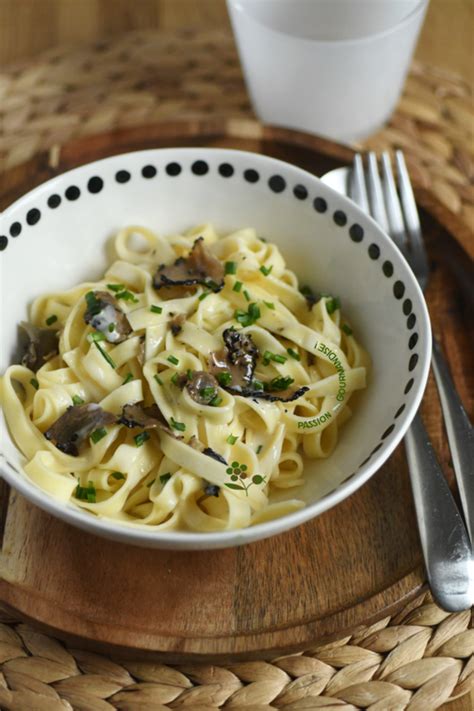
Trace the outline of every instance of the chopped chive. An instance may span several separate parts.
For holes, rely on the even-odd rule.
[[[84,400],[78,395],[73,395],[72,397],[72,401],[75,406],[78,406],[84,404]]]
[[[275,354],[267,350],[264,353],[263,358],[263,362],[266,366],[267,365],[272,361],[277,362],[282,364],[286,362],[287,358],[286,356]]]
[[[186,427],[185,423],[179,422],[177,422],[172,416],[171,419],[171,427],[179,431],[185,431]]]
[[[31,378],[29,382],[37,391],[39,388],[39,383],[37,379],[35,378]]]
[[[143,445],[149,438],[150,440],[150,436],[148,432],[144,431],[144,432],[138,434],[134,436],[134,440],[137,447],[139,447]]]
[[[243,291],[245,299],[249,302],[251,301],[251,297],[248,291],[246,290]]]
[[[261,443],[257,448],[256,452],[258,456],[258,453],[259,455],[262,449],[263,449],[263,445]]]
[[[167,473],[160,475],[159,480],[160,478],[160,481],[163,485],[167,483],[171,477],[172,476],[171,473],[167,472]]]
[[[89,501],[87,502],[92,503],[96,503],[96,490],[92,482],[89,482],[87,487],[83,487],[78,484],[75,490],[75,497],[81,500]]]
[[[124,290],[117,293],[116,294],[116,298],[118,299],[122,299],[126,301],[130,301],[134,303],[138,303],[138,299],[133,293],[128,290]]]
[[[213,407],[215,407],[219,406],[222,402],[223,400],[224,399],[217,395],[210,401],[209,405]]]
[[[175,372],[171,378],[170,377],[170,381],[175,385],[178,386],[178,382],[179,376],[178,372]]]
[[[233,287],[233,291],[238,292],[240,292],[242,288],[243,285],[241,281],[236,281]]]
[[[288,348],[287,351],[288,354],[294,359],[298,361],[302,360],[301,359],[300,355],[294,350],[292,348]]]
[[[237,268],[237,263],[232,261],[228,261],[230,262],[225,262],[225,274],[236,274]]]
[[[288,376],[286,377],[277,377],[273,379],[268,383],[263,384],[266,391],[279,391],[286,390],[294,381],[294,379]]]
[[[261,314],[258,305],[255,303],[250,303],[247,312],[241,310],[237,310],[234,315],[235,319],[244,327],[249,326],[253,324],[259,319]]]
[[[163,385],[163,381],[161,379],[158,374],[155,374],[154,377],[155,381],[160,385]]]
[[[96,503],[96,490],[92,482],[88,482],[87,495],[87,501],[90,503]]]
[[[268,276],[271,272],[273,268],[273,264],[269,267],[268,268],[263,265],[260,267],[260,271],[264,276]]]
[[[149,488],[151,488],[151,486],[155,483],[156,479],[157,478],[155,478],[151,480],[145,485]]]
[[[132,379],[133,381],[133,376],[131,372],[129,372],[124,379],[123,383],[124,385],[129,383]]]
[[[110,323],[108,327],[108,331],[110,332],[114,332],[115,328],[115,323]]]
[[[211,292],[203,292],[198,298],[199,301],[201,301],[205,299]]]
[[[205,399],[213,398],[216,394],[216,390],[215,388],[211,386],[212,387],[204,387],[199,390],[199,393],[202,398]]]
[[[106,340],[105,339],[105,335],[101,332],[100,331],[96,331],[89,333],[87,336],[87,340],[91,343],[97,342]]]
[[[326,309],[328,314],[330,315],[340,308],[340,299],[337,297],[333,297],[326,301]]]
[[[117,471],[113,471],[111,475],[114,479],[119,480],[123,480],[125,479],[125,475],[121,472]]]
[[[233,436],[232,434],[228,436],[226,441],[231,445],[235,444],[238,438],[238,436]]]
[[[123,284],[107,284],[107,288],[115,292],[119,292],[125,289],[125,285]]]
[[[225,371],[217,374],[216,377],[218,381],[221,386],[225,386],[230,384],[232,380],[232,375],[229,371]]]
[[[342,327],[343,332],[347,335],[352,335],[353,331],[352,330],[347,324],[343,324]]]
[[[111,357],[100,345],[97,341],[94,341],[94,343],[97,348],[103,357],[109,364],[113,369],[117,368],[115,363]]]
[[[275,310],[275,306],[274,303],[270,302],[264,301],[265,306],[268,306],[266,307],[272,310]]]
[[[153,313],[161,314],[163,310],[163,308],[159,306],[155,305],[151,305],[150,307],[150,311]]]
[[[193,377],[193,371],[191,369],[187,369],[186,373],[188,380],[191,380]]]
[[[49,326],[56,322],[58,319],[57,315],[52,315],[46,319],[46,324]]]
[[[264,385],[263,382],[257,379],[253,379],[252,384],[253,389],[256,390],[262,390],[264,389]]]
[[[167,361],[168,361],[174,365],[178,365],[179,363],[179,359],[172,355],[171,354],[168,358],[167,356]]]
[[[95,444],[97,443],[107,435],[107,430],[102,427],[97,429],[91,433],[90,437],[93,443]]]
[[[96,315],[101,312],[102,307],[100,302],[93,291],[88,291],[85,295],[87,305],[87,309],[91,315]]]
[[[261,241],[265,243],[267,243],[267,239],[263,237],[259,237],[260,241]]]

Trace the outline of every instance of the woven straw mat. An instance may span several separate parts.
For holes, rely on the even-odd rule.
[[[157,711],[182,707],[200,711],[228,708],[258,711],[306,709],[392,711],[429,711],[474,689],[474,633],[470,611],[450,615],[438,608],[426,592],[393,617],[388,617],[332,642],[268,662],[256,661],[222,665],[170,666],[153,662],[119,661],[89,652],[66,648],[59,642],[4,614],[0,619],[0,708],[15,711],[104,711],[119,709],[126,711]],[[35,154],[79,136],[98,134],[116,127],[136,126],[176,118],[253,118],[232,39],[227,33],[182,31],[169,34],[158,32],[133,32],[103,43],[72,50],[53,49],[27,63],[14,65],[0,73],[0,172],[30,160]],[[359,147],[377,150],[396,146],[405,149],[411,173],[468,226],[474,223],[474,165],[472,136],[474,116],[471,88],[458,76],[416,62],[412,67],[403,96],[388,126]]]

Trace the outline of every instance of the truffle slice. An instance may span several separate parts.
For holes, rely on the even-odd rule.
[[[58,331],[53,329],[39,328],[27,322],[21,322],[20,325],[20,339],[22,343],[23,349],[21,360],[21,364],[26,367],[35,372],[46,362],[59,353]]]
[[[60,451],[73,456],[78,456],[78,446],[95,430],[106,425],[112,424],[116,422],[116,417],[112,414],[103,410],[98,404],[92,403],[76,406],[70,406],[65,412],[45,433],[45,437],[55,445]]]
[[[205,285],[216,292],[222,290],[224,283],[224,268],[221,262],[205,247],[203,238],[201,237],[195,241],[189,254],[186,258],[180,257],[171,265],[161,265],[154,276],[153,281],[154,288],[158,290],[164,287],[189,286],[195,286],[201,284]]]
[[[126,316],[120,307],[115,297],[104,291],[90,291],[85,296],[87,304],[87,308],[84,315],[84,320],[86,324],[90,324],[94,329],[104,334],[105,338],[108,342],[117,344],[124,341],[132,331],[131,327]]]
[[[251,335],[230,328],[223,331],[223,339],[226,347],[220,351],[211,353],[210,360],[210,370],[217,378],[222,387],[231,391],[236,391],[248,388],[253,378],[259,351],[253,340]]]

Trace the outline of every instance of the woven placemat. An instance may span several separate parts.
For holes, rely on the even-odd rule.
[[[0,618],[0,708],[17,711],[54,711],[58,710],[103,711],[114,709],[159,711],[183,706],[198,711],[226,708],[262,711],[269,709],[324,709],[334,711],[353,709],[429,711],[474,689],[474,635],[471,613],[448,614],[436,606],[428,594],[423,594],[399,613],[332,642],[268,662],[252,662],[215,666],[173,667],[152,662],[110,660],[104,656],[65,647],[61,643],[5,615]],[[171,119],[253,117],[232,39],[227,33],[182,31],[171,34],[139,31],[103,43],[72,50],[56,49],[0,72],[0,171],[6,171],[69,139],[108,131],[115,127],[139,126]],[[474,226],[474,116],[472,89],[460,77],[416,62],[412,67],[402,99],[388,126],[359,147],[381,150],[388,147],[403,147],[411,174],[468,227]]]
[[[270,662],[252,661],[218,666],[205,664],[176,667],[154,662],[112,659],[87,651],[70,648],[24,624],[7,617],[0,617],[0,707],[13,711],[63,711],[70,708],[79,711],[158,711],[183,707],[199,711],[212,711],[223,708],[257,711],[309,709],[323,708],[327,711],[355,711],[360,708],[375,711],[430,711],[451,700],[469,692],[474,686],[474,633],[470,611],[449,615],[434,604],[428,593],[411,602],[398,616],[384,618],[372,626],[360,628],[351,635],[297,654],[280,657]]]

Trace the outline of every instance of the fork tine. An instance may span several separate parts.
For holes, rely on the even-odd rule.
[[[368,188],[370,207],[370,213],[375,220],[384,231],[388,234],[389,228],[384,202],[382,187],[378,170],[377,159],[374,152],[369,152],[368,157]]]
[[[395,153],[398,176],[398,183],[405,222],[410,239],[410,263],[414,272],[417,277],[423,290],[427,284],[429,269],[428,262],[421,231],[418,213],[411,183],[402,151],[398,150]]]
[[[400,202],[397,194],[389,152],[384,151],[381,157],[385,203],[389,226],[389,233],[393,240],[404,254],[407,238]]]
[[[365,181],[363,162],[361,154],[355,154],[353,165],[350,175],[350,179],[349,192],[351,199],[359,205],[363,211],[369,214],[370,210]]]

